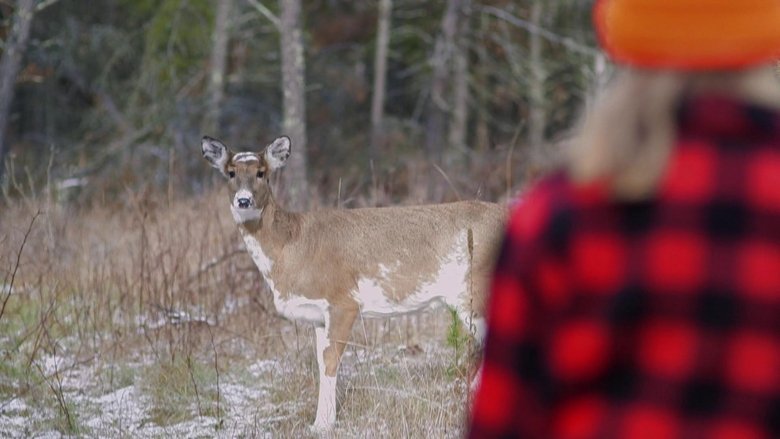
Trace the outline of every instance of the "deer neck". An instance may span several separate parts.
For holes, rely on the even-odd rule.
[[[271,196],[263,211],[261,217],[258,219],[238,224],[239,230],[246,245],[249,253],[259,270],[267,280],[273,266],[277,262],[284,247],[297,238],[300,232],[301,214],[289,212],[280,207]]]

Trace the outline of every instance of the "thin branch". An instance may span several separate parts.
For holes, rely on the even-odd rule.
[[[40,12],[49,7],[59,2],[61,0],[43,0],[37,5],[35,9],[36,13]]]
[[[601,51],[593,47],[581,44],[572,38],[560,35],[528,21],[515,16],[505,10],[492,6],[481,6],[477,9],[482,12],[495,17],[501,19],[514,26],[525,30],[533,34],[536,34],[554,43],[560,44],[572,51],[595,57],[601,54]]]
[[[42,211],[38,210],[31,220],[27,229],[24,235],[23,240],[16,256],[16,261],[11,276],[10,282],[8,285],[8,292],[3,301],[0,310],[0,319],[2,319],[8,302],[13,292],[13,287],[19,266],[22,254],[29,236],[32,230],[35,221]]]
[[[274,25],[277,30],[281,30],[281,24],[280,19],[276,16],[264,5],[257,0],[247,0],[249,4],[255,8],[260,14],[264,16]]]
[[[462,200],[461,194],[460,193],[455,186],[452,181],[443,169],[437,165],[438,164],[433,163],[434,168],[440,173],[449,185],[451,189],[455,192],[456,196],[459,201]]]

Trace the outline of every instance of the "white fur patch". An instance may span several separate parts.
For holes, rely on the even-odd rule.
[[[378,278],[360,278],[357,283],[358,287],[353,296],[361,306],[361,315],[368,317],[380,317],[404,314],[419,311],[437,304],[444,303],[458,309],[464,308],[465,302],[468,296],[468,281],[469,264],[467,244],[467,233],[463,232],[456,239],[449,253],[441,258],[439,267],[432,280],[424,281],[410,294],[401,301],[391,301],[381,284],[387,281],[390,275],[396,272],[401,263],[399,261],[392,267],[380,265],[380,272]]]
[[[274,264],[273,260],[266,254],[257,238],[244,229],[240,229],[247,249],[255,264],[273,293],[275,306],[278,312],[287,318],[292,320],[305,321],[321,324],[325,323],[327,318],[328,302],[324,299],[309,299],[293,293],[283,296],[277,288],[271,276],[271,270]]]
[[[283,136],[274,140],[274,142],[266,147],[265,153],[264,153],[266,161],[271,169],[275,170],[283,167],[290,155],[291,151],[291,143],[289,137]]]
[[[324,358],[324,351],[331,345],[327,335],[328,331],[328,324],[323,327],[315,327],[316,347],[316,352],[318,364],[319,378],[319,386],[317,410],[314,424],[314,428],[318,430],[329,430],[335,422],[336,416],[336,394],[337,376],[330,377],[325,374],[326,366]]]
[[[239,208],[231,204],[231,212],[234,219],[236,223],[241,224],[249,221],[258,220],[262,218],[263,209],[255,209]]]
[[[305,297],[293,294],[283,298],[273,286],[273,282],[267,277],[266,278],[274,294],[274,303],[278,312],[290,320],[303,321],[318,324],[325,324],[327,320],[329,303],[324,299],[309,299]]]
[[[259,162],[259,159],[255,153],[249,152],[242,152],[234,155],[233,158],[233,162],[237,163],[248,162]]]
[[[258,209],[254,208],[254,197],[251,191],[244,189],[240,189],[234,194],[231,206],[231,212],[236,223],[240,224],[249,221],[258,220],[262,218],[263,209]],[[239,199],[250,199],[250,208],[239,208]]]
[[[314,425],[315,430],[330,430],[335,423],[336,415],[336,390],[337,378],[320,374],[319,392],[317,410]]]
[[[273,291],[273,286],[272,281],[269,280],[268,276],[273,265],[273,261],[267,256],[258,240],[249,232],[240,227],[241,233],[248,251],[255,264],[260,272],[269,284],[269,285]]]
[[[212,165],[214,167],[218,169],[222,172],[224,172],[224,167],[228,159],[227,147],[219,141],[215,139],[204,137],[202,140],[202,153]]]
[[[238,199],[249,199],[251,204],[254,204],[254,197],[253,193],[249,190],[245,189],[240,189],[233,195],[233,205],[237,207],[239,206]]]

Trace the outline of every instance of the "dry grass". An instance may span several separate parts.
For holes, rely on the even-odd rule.
[[[227,437],[307,437],[316,407],[317,378],[311,327],[284,321],[274,311],[271,296],[241,244],[220,191],[202,197],[174,202],[127,192],[121,208],[98,207],[78,212],[43,200],[28,199],[0,209],[0,300],[6,304],[0,315],[0,436],[25,437],[55,432],[86,437],[222,436]],[[466,402],[466,364],[461,336],[451,328],[451,316],[442,311],[417,317],[363,322],[357,325],[340,371],[338,423],[334,437],[456,437],[462,434]]]

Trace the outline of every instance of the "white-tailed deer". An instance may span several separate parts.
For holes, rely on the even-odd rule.
[[[287,212],[276,203],[269,184],[270,173],[284,166],[291,153],[290,138],[282,136],[259,152],[233,153],[220,141],[207,137],[202,139],[202,153],[206,160],[227,178],[230,189],[230,209],[252,258],[273,293],[274,303],[279,313],[290,319],[308,321],[315,325],[317,357],[319,368],[319,394],[314,428],[327,430],[334,424],[336,416],[336,377],[340,360],[356,318],[394,316],[421,310],[431,305],[442,304],[452,307],[480,343],[485,329],[483,314],[489,275],[497,255],[505,218],[505,209],[499,205],[475,201],[423,206],[326,210],[298,213]]]

